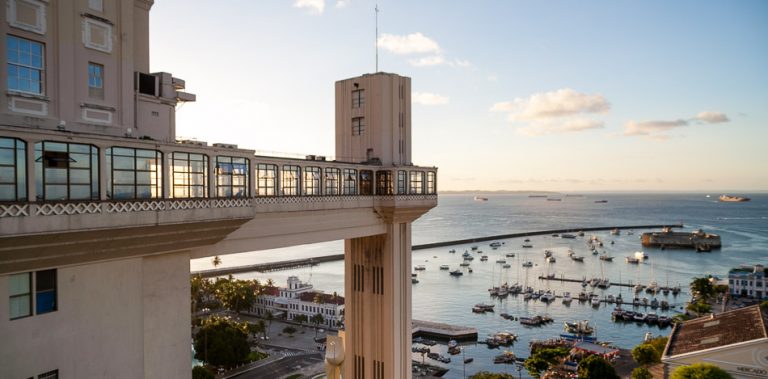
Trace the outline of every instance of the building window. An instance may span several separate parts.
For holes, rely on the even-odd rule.
[[[8,85],[8,90],[39,95],[43,95],[44,91],[44,49],[41,43],[10,35],[7,35],[7,55],[8,63],[7,67]]]
[[[309,196],[314,196],[321,195],[321,169],[318,167],[305,167],[304,170],[303,177],[304,195]]]
[[[10,138],[0,138],[0,201],[27,201],[26,146],[24,142],[18,139]]]
[[[294,165],[285,165],[282,167],[281,180],[281,185],[282,195],[287,196],[296,196],[300,195],[300,181],[301,167]]]
[[[424,172],[418,171],[410,171],[410,179],[409,194],[423,194],[424,186],[423,188],[424,176]]]
[[[360,170],[360,195],[373,195],[373,172],[370,170]]]
[[[365,102],[364,90],[360,89],[352,91],[352,108],[359,108],[363,106]]]
[[[436,192],[436,173],[434,172],[427,172],[427,184],[426,193],[429,194],[435,194]]]
[[[339,195],[340,193],[339,183],[340,177],[340,169],[336,168],[325,168],[325,195]]]
[[[174,152],[171,154],[172,184],[171,198],[203,198],[208,196],[208,155],[192,153]]]
[[[257,196],[275,196],[277,193],[277,166],[273,164],[257,164]]]
[[[98,148],[91,145],[62,143],[58,142],[44,141],[35,144],[35,178],[38,200],[94,200],[99,198]]]
[[[88,83],[89,95],[90,97],[103,99],[104,95],[104,66],[100,64],[89,62],[88,65]]]
[[[363,117],[352,118],[352,135],[354,136],[363,135],[365,130],[364,119]]]
[[[408,180],[406,171],[398,171],[397,174],[397,194],[407,194],[407,180]]]
[[[249,193],[248,183],[249,181],[249,160],[245,158],[224,156],[216,156],[216,196],[229,198],[248,197]]]
[[[376,171],[376,195],[393,195],[393,176],[391,171]]]
[[[87,17],[83,18],[83,42],[86,47],[104,52],[111,53],[112,49],[112,26],[106,23]]]
[[[57,285],[56,272],[55,268],[50,270],[40,271],[36,272],[35,296],[36,310],[36,314],[42,314],[52,312],[57,310]]]
[[[343,181],[342,194],[347,195],[357,195],[357,170],[353,169],[344,169],[342,177]]]
[[[46,4],[40,1],[34,0],[8,0],[7,5],[8,15],[7,19],[10,25],[16,28],[34,32],[43,35],[46,31]]]
[[[58,370],[55,370],[51,371],[38,375],[38,379],[58,379]]]
[[[32,308],[32,300],[31,289],[32,285],[30,272],[24,273],[14,274],[9,276],[9,286],[10,304],[9,308],[11,320],[23,317],[31,316]]]
[[[163,198],[162,180],[163,167],[162,162],[162,155],[160,151],[117,147],[106,149],[106,160],[108,176],[107,185],[107,197],[111,199],[146,199]]]

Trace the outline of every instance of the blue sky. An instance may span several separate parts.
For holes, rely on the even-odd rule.
[[[768,190],[768,9],[768,1],[454,1],[379,1],[379,70],[412,77],[413,94],[413,163],[439,166],[439,189],[595,191],[621,190],[720,191]],[[334,81],[375,71],[374,1],[294,0],[225,1],[162,0],[155,3],[151,13],[151,70],[169,72],[187,81],[187,91],[198,94],[198,102],[181,105],[177,113],[177,134],[211,142],[227,142],[263,152],[332,155],[334,148]]]

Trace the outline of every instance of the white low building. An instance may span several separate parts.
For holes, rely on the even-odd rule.
[[[308,319],[319,313],[324,319],[322,326],[333,329],[337,329],[342,325],[344,317],[344,298],[335,294],[326,294],[321,291],[316,291],[311,284],[303,283],[295,276],[290,276],[287,281],[287,287],[269,287],[265,289],[263,294],[259,296],[251,309],[251,313],[260,316],[264,316],[268,310],[277,318],[292,320],[299,315],[306,315]]]
[[[753,266],[747,265],[743,265],[739,268],[731,270],[728,275],[729,292],[731,296],[764,299],[768,298],[768,291],[766,291],[768,284],[768,276],[766,276],[766,268],[762,265],[758,264]]]

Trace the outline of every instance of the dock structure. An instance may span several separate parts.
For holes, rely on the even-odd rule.
[[[552,280],[556,281],[565,282],[582,283],[585,279],[577,279],[561,277],[550,277],[542,275],[537,278],[540,280]],[[611,286],[634,287],[635,284],[630,282],[626,283],[614,282],[610,282]]]
[[[455,340],[459,342],[464,341],[477,341],[478,336],[478,332],[476,328],[426,321],[413,319],[412,322],[412,337],[426,337],[437,340]]]
[[[215,277],[238,273],[255,272],[269,272],[303,267],[312,266],[325,262],[343,260],[345,254],[337,254],[333,255],[283,261],[248,265],[232,267],[226,267],[192,272],[193,276],[199,275],[205,278]]]

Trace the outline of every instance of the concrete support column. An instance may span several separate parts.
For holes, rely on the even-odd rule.
[[[411,226],[409,222],[386,222],[386,234],[345,240],[345,322],[346,326],[344,374],[344,378],[357,379],[411,378]]]

